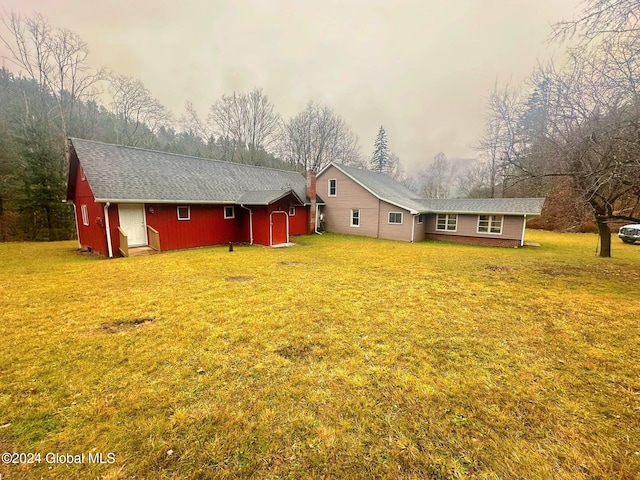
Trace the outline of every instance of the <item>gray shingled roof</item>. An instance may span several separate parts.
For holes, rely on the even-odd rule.
[[[285,195],[289,191],[293,191],[301,199],[306,201],[306,180],[301,173],[200,158],[71,138],[70,142],[77,155],[97,201],[161,203],[234,203],[261,204]]]
[[[540,215],[545,199],[543,198],[483,198],[481,199],[425,199],[419,200],[429,212],[436,213],[461,213],[484,214],[517,214]]]
[[[379,198],[385,201],[415,213],[424,211],[424,207],[420,199],[416,199],[416,193],[410,190],[386,175],[376,172],[338,164],[333,164],[334,166],[366,188]]]
[[[360,169],[339,164],[332,164],[337,168],[367,189],[380,199],[405,209],[413,213],[443,213],[496,214],[517,214],[540,215],[545,198],[502,198],[480,199],[429,199],[417,198],[416,194],[391,178],[387,175],[367,170]]]
[[[268,205],[278,200],[289,193],[291,191],[275,190],[268,190],[264,191],[253,191],[247,192],[240,196],[235,202],[248,205]]]

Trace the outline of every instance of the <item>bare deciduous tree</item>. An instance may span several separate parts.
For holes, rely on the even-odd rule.
[[[510,163],[517,155],[519,137],[518,136],[518,123],[520,115],[520,94],[508,85],[500,88],[496,82],[487,99],[485,115],[485,128],[483,136],[479,141],[476,148],[480,158],[487,163],[489,196],[492,198],[498,196],[498,188],[503,184],[504,176],[507,172]],[[503,196],[501,190],[499,196]]]
[[[427,198],[434,198],[439,199],[448,198],[451,192],[456,171],[454,166],[448,160],[445,154],[441,152],[435,156],[433,161],[422,171],[422,195]]]
[[[335,114],[330,108],[310,101],[305,110],[285,123],[279,143],[279,154],[283,159],[291,164],[308,170],[319,171],[331,162],[336,162],[354,166],[361,166],[365,163],[361,155],[357,137],[346,124],[343,119]]]
[[[214,134],[220,139],[223,149],[223,156],[225,160],[247,163],[256,163],[260,152],[269,151],[276,140],[280,125],[280,117],[275,111],[273,106],[261,89],[256,89],[249,93],[234,93],[230,95],[225,95],[212,105],[208,121],[212,126]]]
[[[117,119],[116,130],[117,142],[136,146],[144,143],[144,137],[146,130],[154,135],[160,127],[171,123],[171,114],[158,100],[154,98],[141,81],[131,77],[111,73],[108,77],[108,90],[111,97],[111,108]]]
[[[615,35],[640,32],[640,8],[637,0],[589,0],[585,2],[585,7],[579,15],[570,20],[566,20],[553,25],[551,39],[563,41],[579,34],[582,41],[589,42],[596,38],[611,34]]]
[[[78,101],[88,99],[94,96],[96,83],[104,74],[102,69],[95,71],[88,66],[87,59],[89,51],[86,43],[75,33],[67,29],[52,28],[44,16],[36,14],[32,17],[23,17],[16,13],[12,12],[1,16],[6,32],[0,39],[10,53],[9,60],[38,85],[42,92],[54,98],[57,108],[57,119],[64,144],[69,133],[70,124],[75,120],[75,109]]]

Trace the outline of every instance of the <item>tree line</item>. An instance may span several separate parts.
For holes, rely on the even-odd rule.
[[[28,17],[11,12],[0,15],[0,39],[8,53],[9,68],[0,68],[0,234],[0,241],[21,239],[38,240],[55,240],[73,238],[74,222],[70,208],[63,203],[66,193],[67,137],[75,137],[241,163],[301,171],[310,170],[317,171],[333,161],[364,167],[368,166],[357,137],[344,120],[329,107],[310,101],[302,112],[288,119],[281,118],[262,89],[224,95],[212,104],[206,117],[201,119],[192,103],[186,102],[184,114],[177,118],[137,79],[89,65],[89,46],[74,32],[52,26],[44,16],[38,14]]]

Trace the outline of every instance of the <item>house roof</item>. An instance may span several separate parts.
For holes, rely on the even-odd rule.
[[[294,195],[301,204],[305,203],[294,193],[296,192],[292,190],[267,190],[263,191],[252,191],[246,192],[236,200],[237,203],[249,205],[268,205],[282,198],[290,193]]]
[[[381,200],[409,211],[414,214],[426,211],[423,206],[420,199],[416,199],[416,194],[387,175],[373,171],[365,170],[336,163],[332,163],[320,172],[319,177],[328,167],[333,166],[339,170]]]
[[[545,198],[506,198],[472,199],[428,199],[420,198],[413,192],[385,174],[343,165],[342,164],[332,163],[320,172],[319,176],[332,165],[381,200],[409,211],[411,214],[426,213],[506,214],[540,215]]]
[[[441,213],[498,214],[507,215],[511,214],[540,215],[545,199],[543,198],[483,198],[481,199],[425,199],[419,200],[430,213]]]
[[[98,202],[183,203],[232,203],[267,204],[292,192],[300,199],[306,201],[306,180],[301,173],[220,161],[92,141],[75,138],[70,138],[72,157],[74,150]],[[66,197],[72,198],[71,183]]]

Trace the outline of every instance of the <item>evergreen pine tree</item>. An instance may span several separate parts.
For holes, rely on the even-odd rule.
[[[390,153],[387,142],[387,137],[383,126],[381,126],[374,143],[374,152],[370,164],[372,170],[382,173],[388,173],[390,165]]]

